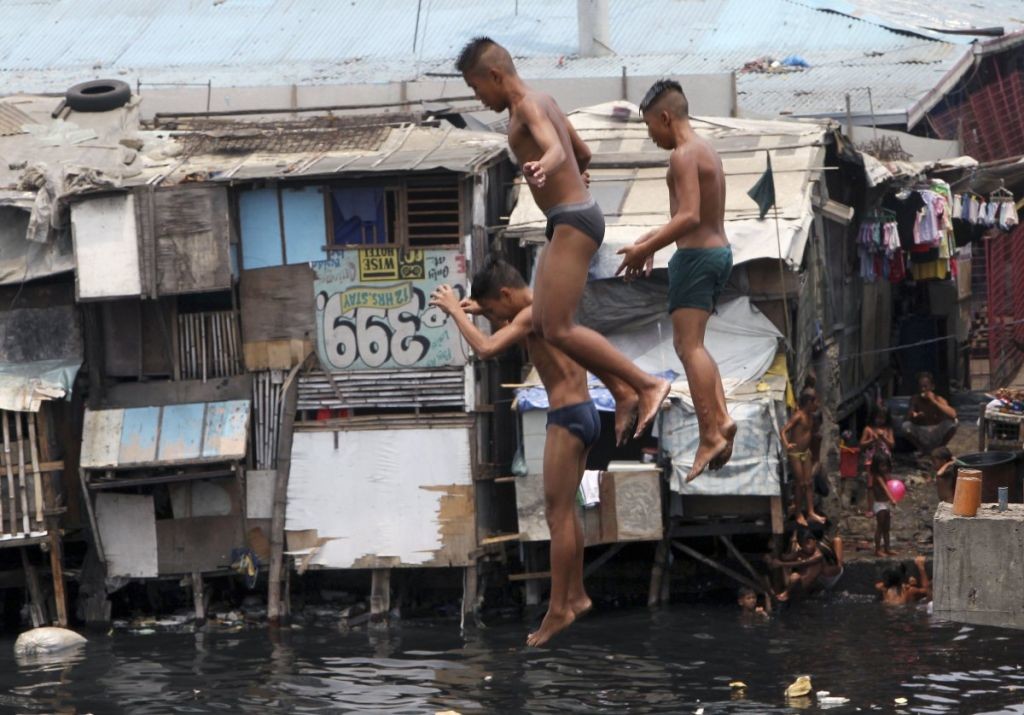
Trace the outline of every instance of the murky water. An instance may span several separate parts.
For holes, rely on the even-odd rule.
[[[680,606],[653,612],[640,610],[598,613],[582,621],[550,650],[523,649],[524,625],[504,624],[461,636],[455,623],[404,623],[387,632],[367,631],[342,632],[325,626],[288,630],[276,636],[260,626],[232,632],[130,634],[94,637],[81,655],[68,664],[16,663],[9,642],[0,643],[0,713],[431,713],[450,709],[461,713],[698,713],[769,713],[797,711],[783,700],[784,687],[798,674],[811,674],[815,688],[850,700],[829,712],[984,713],[1024,713],[1024,633],[936,622],[920,611],[894,611],[866,601],[805,604],[765,624],[743,625],[731,607]],[[738,678],[747,684],[743,697],[732,695],[728,683]],[[816,703],[803,703],[811,713],[825,708]]]

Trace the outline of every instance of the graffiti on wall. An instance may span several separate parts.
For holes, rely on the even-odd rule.
[[[391,248],[367,248],[335,252],[331,259],[313,263],[318,355],[324,368],[332,371],[412,367],[421,368],[464,365],[466,354],[458,329],[441,310],[429,305],[429,297],[437,286],[449,283],[462,298],[466,291],[466,258],[456,250],[426,250]]]

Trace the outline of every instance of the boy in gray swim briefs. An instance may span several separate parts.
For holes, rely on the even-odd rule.
[[[541,646],[592,606],[583,584],[584,535],[576,508],[576,497],[590,449],[600,436],[600,420],[588,391],[586,371],[535,331],[533,320],[534,301],[532,292],[519,272],[507,262],[490,257],[472,280],[472,298],[460,301],[450,286],[440,286],[432,295],[431,304],[437,306],[450,316],[478,357],[485,359],[497,356],[518,344],[524,345],[548,393],[549,406],[543,466],[546,517],[550,532],[551,590],[548,611],[539,629],[528,636],[527,645]],[[494,331],[489,337],[477,329],[470,318],[469,314],[482,314],[492,322]]]
[[[674,343],[688,380],[700,431],[700,440],[687,481],[693,480],[707,468],[719,469],[730,459],[737,426],[728,413],[721,379],[716,363],[703,345],[707,322],[728,279],[732,265],[732,251],[724,232],[725,180],[720,158],[708,142],[696,134],[689,121],[687,100],[679,84],[671,80],[660,80],[651,87],[641,103],[640,109],[651,139],[661,148],[671,150],[667,177],[671,218],[665,225],[644,235],[633,245],[618,251],[624,258],[616,274],[624,271],[627,281],[650,272],[656,251],[674,242],[678,248],[669,263],[669,310],[673,323]]]

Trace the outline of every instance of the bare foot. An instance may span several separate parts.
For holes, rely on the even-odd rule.
[[[529,635],[527,639],[527,645],[531,647],[539,647],[547,643],[550,639],[573,623],[575,619],[575,615],[571,609],[560,613],[555,613],[549,610],[546,614],[539,629],[535,632]]]
[[[711,463],[720,458],[730,444],[719,434],[717,440],[710,443],[706,443],[702,440],[698,448],[695,456],[693,465],[685,481],[689,483],[701,474]]]
[[[654,387],[641,393],[639,397],[639,419],[633,438],[639,438],[647,427],[656,417],[669,393],[670,389],[670,383],[663,379],[658,379]]]
[[[886,548],[884,552],[886,556],[894,556],[899,552],[887,549]]]
[[[802,513],[801,513],[796,516],[795,521],[798,525],[806,527],[808,524],[806,519]]]
[[[879,548],[874,550],[874,555],[877,557],[884,557],[885,553]]]
[[[776,595],[776,600],[784,603],[789,600],[789,595],[787,590]]]
[[[730,419],[720,428],[720,432],[727,442],[727,447],[717,458],[709,462],[709,469],[714,470],[718,470],[725,466],[730,460],[733,452],[733,444],[737,429],[735,421]]]
[[[822,524],[826,523],[827,518],[820,515],[812,511],[808,516],[811,520],[817,523]]]
[[[578,599],[571,600],[569,606],[576,619],[578,619],[591,610],[593,605],[591,600],[588,596],[584,596]]]
[[[639,401],[638,397],[634,392],[630,398],[620,399],[616,398],[615,403],[615,434],[616,446],[621,446],[626,443],[629,437],[628,433],[637,417],[637,408]]]

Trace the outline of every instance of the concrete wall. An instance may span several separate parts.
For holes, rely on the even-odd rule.
[[[460,77],[454,76],[441,79],[427,79],[418,81],[351,85],[300,85],[249,87],[157,86],[142,84],[138,89],[143,100],[139,113],[147,119],[160,112],[236,111],[257,109],[393,103],[469,96],[473,94]],[[564,111],[625,98],[637,105],[651,84],[659,78],[654,76],[620,76],[613,77],[526,79],[533,87],[552,94]],[[733,116],[736,109],[735,85],[732,74],[677,75],[688,96],[692,114],[699,116]],[[498,118],[492,112],[480,112],[480,119],[488,122]]]
[[[1006,512],[997,512],[995,504],[983,504],[975,518],[954,517],[950,504],[940,504],[934,517],[934,612],[937,617],[968,623],[1003,627],[1024,628],[1024,505],[1011,504]]]

